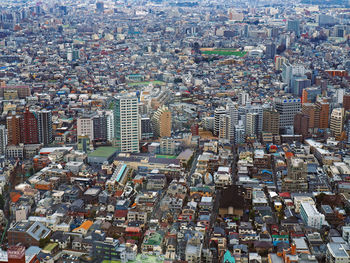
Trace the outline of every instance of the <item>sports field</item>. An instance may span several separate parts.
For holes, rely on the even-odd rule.
[[[143,81],[139,82],[134,82],[128,83],[128,86],[132,87],[135,86],[146,86],[150,84],[159,85],[165,85],[166,83],[162,81]]]
[[[224,49],[201,49],[202,54],[209,55],[213,55],[228,56],[232,56],[232,55],[240,57],[243,57],[248,53],[244,51],[237,51],[236,49],[232,49],[228,48],[227,49],[223,48]]]

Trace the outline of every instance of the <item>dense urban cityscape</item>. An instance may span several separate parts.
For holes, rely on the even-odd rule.
[[[350,1],[338,0],[259,1],[131,0],[0,0],[0,263],[73,263],[77,262],[98,263],[136,262],[241,263],[350,263]]]

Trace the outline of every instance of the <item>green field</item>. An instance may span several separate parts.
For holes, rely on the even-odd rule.
[[[165,85],[166,83],[162,81],[143,81],[139,82],[134,82],[128,83],[129,88],[130,87],[137,86],[146,86],[150,84],[159,85]]]
[[[177,157],[178,156],[168,155],[156,155],[157,158],[161,158],[172,159],[176,159]]]
[[[209,55],[213,55],[228,56],[232,56],[232,55],[240,57],[243,57],[248,53],[244,51],[239,51],[232,49],[214,49],[216,50],[202,51],[202,54]]]

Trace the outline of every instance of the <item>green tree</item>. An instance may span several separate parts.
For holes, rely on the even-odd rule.
[[[3,210],[5,206],[5,201],[2,194],[1,196],[0,194],[0,209]]]
[[[48,237],[44,238],[41,238],[39,241],[39,246],[40,248],[44,248],[50,241],[50,238]]]

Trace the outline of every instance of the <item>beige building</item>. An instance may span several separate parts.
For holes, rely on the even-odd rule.
[[[282,181],[282,191],[291,192],[305,192],[308,190],[307,173],[307,162],[299,158],[293,158],[288,161],[288,171],[287,176],[284,177]]]
[[[344,116],[344,109],[342,108],[336,108],[335,110],[334,108],[331,114],[330,126],[331,134],[337,138],[339,138],[341,135],[343,130]]]
[[[90,141],[94,139],[93,126],[93,119],[90,117],[81,117],[77,119],[77,136],[85,136],[89,137]]]
[[[263,131],[265,132],[272,133],[273,136],[279,135],[279,118],[280,116],[278,111],[274,109],[264,109],[263,114]]]
[[[159,107],[155,113],[153,115],[152,119],[154,135],[158,137],[170,137],[171,135],[171,126],[172,122],[171,117],[171,113],[167,106],[162,105],[164,106]]]

